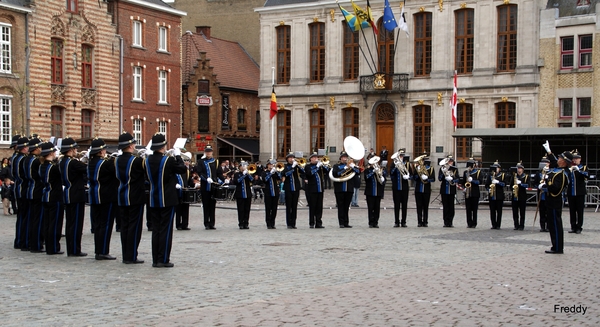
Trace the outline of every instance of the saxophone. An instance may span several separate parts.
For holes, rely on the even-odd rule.
[[[491,186],[490,184],[489,197],[491,198],[495,196],[495,191],[496,186],[493,182],[494,181],[496,172],[493,172],[492,175],[491,182],[492,180]]]
[[[518,191],[519,187],[517,183],[518,180],[517,173],[514,173],[514,184],[512,188],[513,196],[513,198],[518,198]]]
[[[471,194],[471,186],[472,186],[471,182],[466,181],[464,186],[465,188],[465,198],[470,198]],[[465,180],[467,180],[470,175],[473,168],[472,167],[468,167],[466,173]]]

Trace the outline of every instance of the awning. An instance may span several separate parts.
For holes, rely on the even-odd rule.
[[[488,139],[501,138],[526,140],[543,138],[548,137],[558,137],[562,138],[567,137],[569,138],[574,137],[578,138],[585,137],[600,137],[600,127],[576,127],[574,128],[503,128],[457,129],[453,135],[453,137],[470,137],[482,139]]]
[[[225,138],[217,137],[218,141],[223,142],[249,155],[259,155],[259,141],[255,139],[247,139],[229,138]]]

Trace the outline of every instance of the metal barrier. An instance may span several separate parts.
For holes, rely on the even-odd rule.
[[[600,206],[600,187],[596,185],[587,185],[586,187],[587,195],[586,193],[585,204],[587,206],[596,206],[595,212],[597,212]]]

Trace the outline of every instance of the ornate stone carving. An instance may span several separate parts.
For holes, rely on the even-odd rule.
[[[85,43],[94,44],[95,42],[95,34],[91,26],[87,25],[82,29],[81,41]]]
[[[92,89],[82,89],[81,91],[82,101],[82,105],[86,107],[96,107],[96,90]]]
[[[65,35],[65,27],[64,23],[60,20],[61,19],[56,17],[52,20],[51,27],[51,34],[54,36],[60,36],[64,37]]]
[[[66,91],[66,87],[63,85],[51,85],[51,102],[54,104],[64,104],[66,99],[65,95]]]

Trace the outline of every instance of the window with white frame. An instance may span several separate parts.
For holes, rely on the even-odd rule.
[[[0,56],[0,72],[5,73],[11,73],[11,25],[0,25],[0,35],[1,33],[0,44],[1,49]]]
[[[159,97],[158,102],[161,103],[167,103],[167,71],[161,70],[159,73],[158,81],[159,87]]]
[[[133,20],[133,25],[132,42],[135,47],[136,46],[142,47],[142,22],[137,20]]]
[[[162,134],[166,136],[167,134],[167,122],[165,121],[159,121],[158,124],[158,133]]]
[[[133,119],[133,136],[137,144],[143,144],[142,135],[142,119]]]
[[[142,100],[142,67],[138,66],[134,66],[133,69],[133,99],[136,100]]]
[[[165,27],[159,27],[159,31],[158,36],[159,34],[159,39],[158,50],[163,51],[168,51],[167,46],[167,28]]]
[[[11,110],[12,100],[10,97],[6,97],[2,96],[0,99],[0,121],[1,125],[0,136],[0,143],[5,144],[11,142],[11,132],[12,128],[11,115]]]

